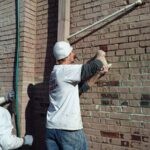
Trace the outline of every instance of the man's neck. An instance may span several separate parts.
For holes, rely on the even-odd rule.
[[[65,59],[65,60],[57,62],[59,63],[57,64],[62,65],[71,64],[69,60]]]

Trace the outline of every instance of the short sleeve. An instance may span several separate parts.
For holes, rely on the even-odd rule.
[[[77,82],[77,83],[81,81],[81,73],[82,65],[68,65],[64,66],[64,71],[63,69],[64,75],[64,80],[65,82],[69,82],[72,83]]]

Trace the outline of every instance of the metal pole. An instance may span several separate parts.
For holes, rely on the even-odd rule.
[[[83,29],[82,29],[79,31],[69,36],[68,39],[72,38],[72,37],[77,35],[85,31],[85,30],[89,29],[94,26],[105,21],[110,18],[118,14],[122,15],[119,13],[123,13],[122,14],[128,11],[136,6],[141,5],[142,4],[142,0],[137,0],[135,3],[128,5],[121,9],[117,11],[110,15],[109,15],[102,19],[88,26]]]
[[[18,94],[18,90],[19,74],[19,60],[20,44],[20,0],[16,0],[16,56],[15,60],[16,58],[15,62],[16,60],[15,67],[15,114],[16,124],[17,136],[20,137],[20,123],[19,125],[20,120],[19,107]]]

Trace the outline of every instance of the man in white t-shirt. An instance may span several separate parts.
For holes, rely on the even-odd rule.
[[[88,148],[86,139],[83,130],[83,126],[81,116],[79,96],[79,88],[78,84],[86,81],[91,77],[96,74],[98,70],[103,70],[102,73],[107,73],[110,66],[107,62],[105,58],[105,52],[99,50],[97,57],[93,60],[86,64],[73,64],[75,60],[76,56],[72,48],[69,43],[62,41],[55,43],[53,50],[54,56],[58,63],[54,67],[51,73],[49,83],[49,94],[50,104],[47,112],[46,133],[46,144],[48,150],[87,150]]]
[[[0,150],[5,150],[16,149],[22,146],[23,145],[30,145],[31,147],[33,140],[33,139],[32,135],[26,135],[26,136],[22,138],[15,136],[17,135],[12,134],[13,125],[12,124],[11,116],[8,110],[5,108],[1,106],[0,107]],[[10,91],[6,97],[0,97],[0,105],[4,104],[2,103],[7,103],[13,101],[14,97],[14,93],[12,90],[11,93]]]

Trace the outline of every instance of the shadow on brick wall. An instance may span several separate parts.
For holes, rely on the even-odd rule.
[[[24,150],[29,150],[27,149],[34,150],[46,150],[45,139],[45,133],[46,113],[49,103],[48,95],[49,85],[49,76],[55,63],[55,59],[53,58],[52,49],[54,44],[57,40],[57,34],[58,10],[58,0],[49,0],[48,3],[48,32],[47,43],[46,54],[44,70],[44,78],[43,82],[33,85],[32,83],[28,85],[27,94],[28,92],[29,99],[25,114],[26,114],[26,134],[32,134],[34,138],[34,141],[32,147],[25,146],[20,149]]]

